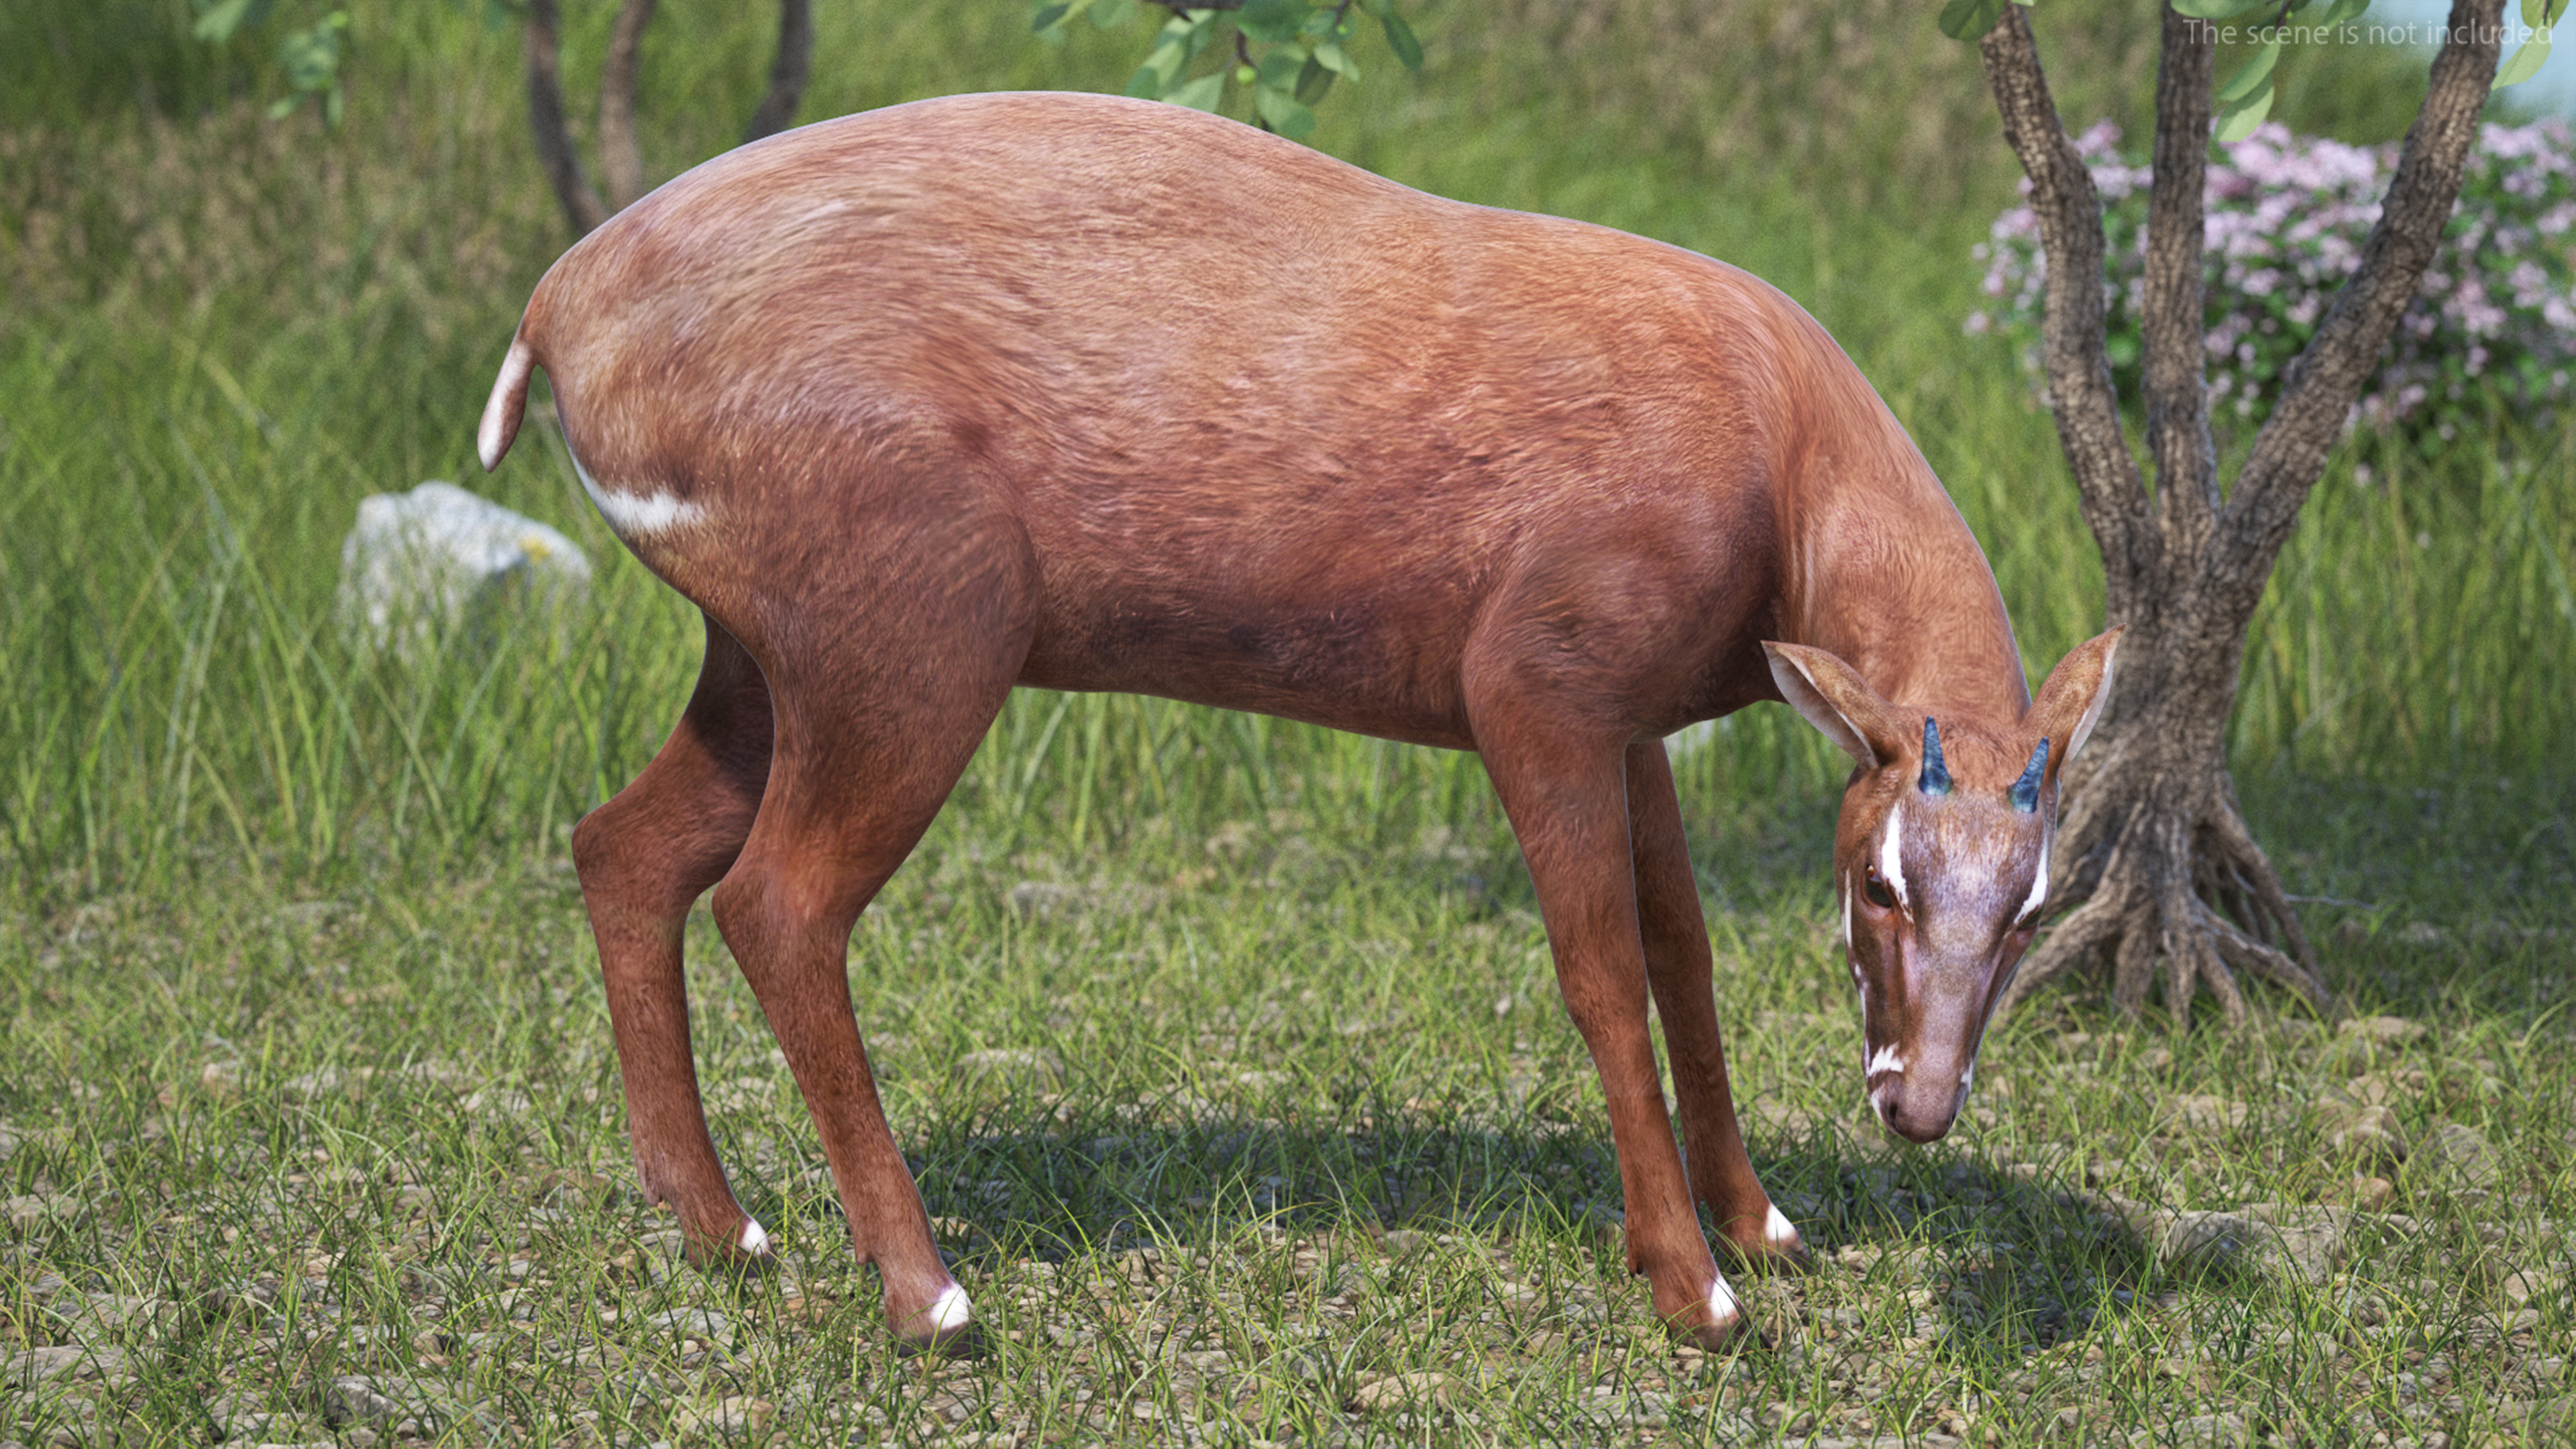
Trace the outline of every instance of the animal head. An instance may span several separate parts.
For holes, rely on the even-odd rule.
[[[1945,1135],[1964,1103],[1987,1020],[2037,930],[2049,891],[2049,858],[2057,812],[2059,771],[2090,734],[2109,691],[2117,627],[2068,653],[2018,719],[1986,719],[1894,706],[1840,658],[1819,648],[1765,644],[1781,695],[1856,762],[1840,811],[1833,862],[1842,938],[1863,1010],[1866,1091],[1884,1125],[1920,1144]]]

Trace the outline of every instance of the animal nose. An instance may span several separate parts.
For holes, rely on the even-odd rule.
[[[1922,1145],[1941,1139],[1953,1125],[1964,1098],[1969,1072],[1932,1059],[1940,1054],[1918,1050],[1920,1060],[1909,1062],[1897,1053],[1884,1049],[1872,1055],[1866,1084],[1872,1105],[1883,1126],[1909,1141]]]

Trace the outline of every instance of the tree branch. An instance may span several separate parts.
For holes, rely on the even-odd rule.
[[[2345,283],[2314,337],[2288,370],[2283,396],[2263,428],[2229,498],[2203,572],[2210,584],[2216,621],[2241,631],[2259,599],[2274,562],[2404,308],[2427,269],[2458,196],[2463,172],[2498,63],[2502,0],[2454,0],[2443,49],[2433,64],[2429,94],[2405,141],[2398,168],[2355,275]]]
[[[656,0],[625,0],[614,22],[602,70],[598,136],[600,160],[610,213],[624,209],[645,194],[645,171],[635,124],[641,39],[655,12]]]
[[[2203,263],[2205,254],[2204,191],[2211,122],[2214,26],[2182,15],[2167,4],[2163,13],[2148,235],[2142,286],[2143,391],[2164,548],[2180,558],[2196,557],[2206,542],[2219,504],[2215,454],[2207,418]]]
[[[793,123],[810,71],[812,33],[810,0],[782,0],[778,43],[767,90],[752,115],[743,138],[746,144],[785,129]]]
[[[604,223],[609,213],[585,177],[566,124],[559,75],[558,15],[555,0],[530,0],[523,40],[531,126],[540,162],[577,237]]]
[[[2079,490],[2082,510],[2104,553],[2109,614],[2132,623],[2145,599],[2157,542],[2144,524],[2144,489],[2122,432],[2114,385],[2104,345],[2104,238],[2098,194],[2054,107],[2023,6],[2006,4],[2002,18],[1979,44],[2008,140],[2032,184],[2031,203],[2039,221],[2046,267],[2043,348],[2051,410]]]

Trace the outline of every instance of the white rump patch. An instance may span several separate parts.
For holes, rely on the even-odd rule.
[[[1910,896],[1901,862],[1902,844],[1901,809],[1891,809],[1880,852],[1880,873],[1896,894],[1899,904],[1911,909]]]
[[[1798,1236],[1794,1227],[1777,1206],[1773,1205],[1768,1210],[1765,1231],[1765,1240],[1775,1246],[1781,1246],[1796,1241]]]
[[[1720,1326],[1739,1317],[1738,1301],[1722,1275],[1712,1283],[1708,1296],[1708,1302],[1714,1322]]]
[[[947,1333],[966,1326],[972,1318],[972,1305],[967,1293],[959,1284],[952,1283],[940,1293],[923,1315],[934,1333]]]
[[[578,479],[608,524],[620,537],[630,540],[704,522],[709,511],[702,505],[659,490],[641,498],[604,488],[568,448]]]
[[[757,1256],[766,1256],[770,1251],[770,1238],[760,1223],[747,1215],[740,1239],[740,1247],[744,1252]]]
[[[1875,1077],[1883,1072],[1901,1074],[1905,1069],[1905,1060],[1893,1046],[1881,1046],[1870,1059],[1865,1070],[1865,1075]]]

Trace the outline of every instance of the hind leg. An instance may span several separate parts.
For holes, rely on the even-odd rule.
[[[899,1338],[917,1347],[949,1343],[970,1332],[971,1306],[936,1250],[919,1194],[887,1124],[852,1008],[847,973],[848,939],[857,917],[910,852],[954,785],[1007,695],[1027,649],[1030,627],[1008,570],[977,580],[884,558],[850,570],[870,585],[843,598],[804,599],[776,656],[759,644],[777,709],[776,747],[766,794],[750,838],[713,897],[718,926],[759,1000],[812,1115],[842,1202],[857,1257],[879,1268],[888,1320]],[[828,633],[803,626],[816,616],[834,621]]]
[[[708,1134],[693,1065],[682,959],[682,931],[689,907],[732,866],[752,827],[771,764],[771,698],[759,669],[737,640],[710,618],[701,675],[686,711],[664,747],[632,784],[583,819],[574,832],[573,852],[600,957],[624,1084],[634,1154],[646,1198],[675,1208],[692,1261],[766,1256],[767,1234],[736,1203]]]

